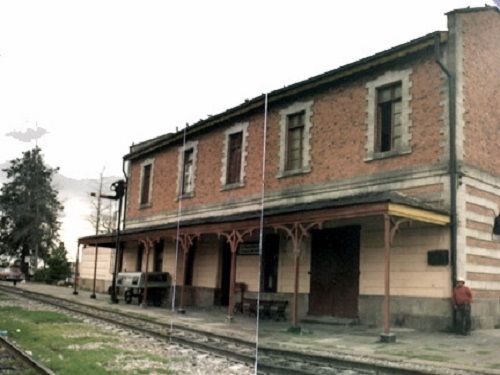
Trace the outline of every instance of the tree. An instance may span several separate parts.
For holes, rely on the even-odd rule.
[[[58,218],[63,208],[58,199],[57,192],[52,185],[52,179],[57,170],[46,166],[40,148],[36,146],[34,149],[24,152],[22,157],[10,161],[10,166],[3,171],[7,173],[8,182],[4,184],[0,190],[0,253],[15,256],[21,258],[21,270],[29,277],[29,266],[25,261],[25,257],[46,259],[51,250],[56,247],[60,225]]]
[[[65,246],[63,242],[61,242],[58,247],[52,250],[51,254],[47,261],[48,275],[47,277],[49,282],[53,282],[67,279],[71,274],[71,268],[70,264],[67,259],[67,252]]]

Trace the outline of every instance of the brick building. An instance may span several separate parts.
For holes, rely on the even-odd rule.
[[[253,99],[174,134],[167,134],[132,146],[124,159],[128,165],[128,184],[121,254],[121,269],[164,270],[175,276],[180,306],[228,305],[229,316],[233,314],[235,283],[246,283],[249,295],[260,290],[262,299],[289,300],[289,313],[294,324],[306,316],[328,316],[357,319],[366,324],[383,324],[387,334],[390,324],[428,329],[443,328],[451,324],[452,310],[450,300],[453,279],[464,276],[476,295],[473,313],[475,327],[492,327],[500,323],[500,240],[492,230],[500,209],[500,12],[494,7],[459,9],[447,14],[449,30],[430,34],[331,71]],[[81,237],[80,243],[112,246],[113,236]],[[258,246],[262,219],[262,246]]]

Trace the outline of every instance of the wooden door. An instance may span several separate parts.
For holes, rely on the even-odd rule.
[[[312,233],[311,254],[310,288],[309,303],[309,314],[355,318],[358,314],[359,276],[359,262],[360,228],[352,226],[332,229],[319,230]]]

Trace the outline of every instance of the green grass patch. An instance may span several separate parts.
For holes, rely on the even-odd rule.
[[[170,374],[169,365],[173,360],[177,361],[182,359],[165,358],[160,356],[141,352],[139,347],[136,352],[132,347],[121,347],[121,339],[112,331],[105,330],[58,312],[38,310],[25,310],[19,307],[0,307],[0,330],[7,330],[9,337],[25,350],[33,353],[33,357],[58,374],[78,375],[123,374],[148,374],[154,372],[160,374]],[[131,366],[129,370],[124,370],[123,365],[132,361],[138,361],[141,366]]]
[[[494,363],[490,365],[489,364],[488,368],[495,369],[500,369],[500,363]]]
[[[480,350],[475,352],[477,353],[475,354],[482,355],[487,355],[491,353],[491,351],[485,350]]]

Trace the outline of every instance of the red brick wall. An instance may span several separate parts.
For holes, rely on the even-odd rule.
[[[435,164],[446,158],[444,127],[443,121],[442,90],[444,83],[432,55],[397,69],[411,68],[411,114],[412,154],[365,162],[367,130],[367,92],[366,83],[379,75],[372,76],[319,93],[314,96],[311,136],[311,173],[278,179],[280,134],[279,111],[286,106],[270,108],[268,123],[266,185],[267,191],[277,191],[295,186],[310,185],[345,178],[364,176],[381,171],[395,171],[406,168]],[[221,167],[225,128],[221,127],[199,137],[194,197],[183,200],[183,207],[190,207],[201,204],[221,202],[260,194],[262,161],[263,114],[249,117],[247,159],[244,187],[227,191],[220,191]],[[132,162],[131,169],[128,214],[130,218],[173,211],[177,208],[176,191],[178,160],[178,148],[174,147],[155,155],[152,207],[139,209],[138,204],[140,173],[140,160]]]
[[[500,13],[492,10],[473,13],[460,14],[463,28],[464,90],[464,158],[467,163],[498,176],[500,176],[499,152],[500,148]]]

